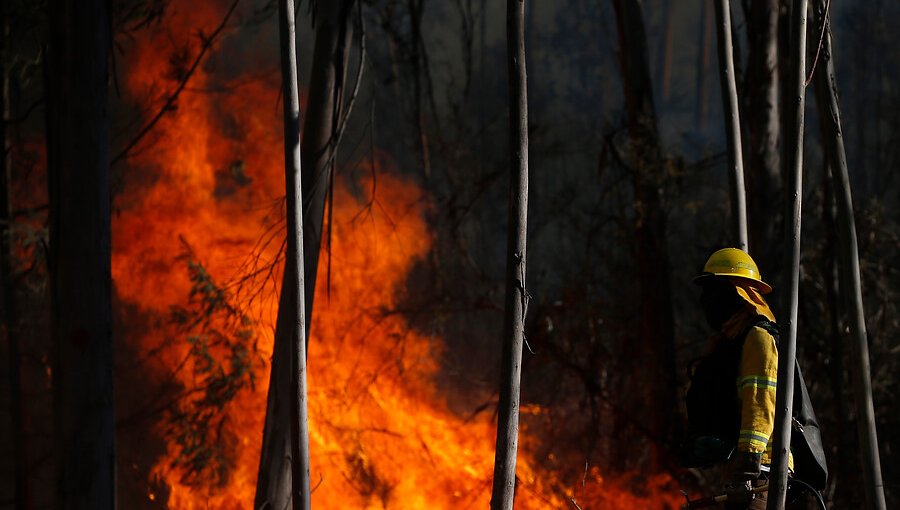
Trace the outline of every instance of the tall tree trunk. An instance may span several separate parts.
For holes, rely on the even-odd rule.
[[[774,458],[772,459],[769,496],[767,510],[783,510],[785,503],[790,445],[796,350],[800,257],[804,117],[806,69],[806,34],[807,0],[793,0],[791,16],[790,56],[791,66],[788,76],[787,91],[791,95],[790,108],[786,105],[784,133],[784,156],[790,170],[787,199],[785,203],[785,254],[783,266],[788,272],[783,280],[788,283],[782,289],[783,309],[787,310],[787,320],[781,324],[782,338],[779,347],[775,424],[772,436]]]
[[[337,128],[351,37],[350,22],[351,0],[319,3],[316,24],[316,36],[300,155],[301,165],[303,260],[304,331],[308,346],[318,263],[322,237],[327,190],[331,182],[336,150],[334,136]],[[290,428],[292,393],[291,347],[293,338],[293,315],[297,305],[294,288],[298,273],[289,256],[285,264],[278,310],[262,447],[254,508],[284,509],[291,504]]]
[[[659,43],[657,51],[657,78],[661,84],[661,108],[665,106],[665,103],[669,100],[671,93],[672,55],[675,17],[673,13],[676,2],[672,0],[662,0],[662,33],[659,39]]]
[[[711,44],[713,23],[709,5],[712,0],[701,0],[701,15],[700,28],[698,31],[698,59],[696,71],[696,98],[695,125],[702,128],[705,124],[709,114],[709,109],[707,78],[710,62],[710,48]]]
[[[746,115],[748,164],[749,170],[747,174],[749,218],[749,242],[754,248],[754,257],[766,275],[776,264],[778,236],[777,237],[778,213],[771,208],[773,198],[780,196],[781,171],[778,147],[779,135],[778,37],[779,0],[752,0],[747,15],[749,50],[748,65],[744,89],[744,111]]]
[[[506,281],[506,292],[497,434],[491,504],[491,510],[512,510],[514,501],[522,355],[524,339],[525,315],[527,311],[526,272],[526,253],[528,178],[528,114],[524,24],[525,0],[507,0],[507,53],[509,84],[510,154],[510,183]]]
[[[423,105],[423,88],[422,84],[423,62],[423,45],[421,33],[421,27],[424,5],[424,0],[408,0],[408,14],[410,18],[411,41],[410,46],[411,54],[410,58],[412,66],[413,78],[413,108],[418,137],[418,147],[424,177],[427,181],[431,177],[430,146],[426,124],[425,109]]]
[[[15,508],[24,510],[30,507],[28,493],[28,466],[25,455],[26,449],[26,437],[23,425],[21,362],[17,324],[17,312],[14,291],[13,264],[13,246],[11,188],[11,144],[7,127],[12,115],[10,100],[10,75],[9,68],[11,60],[10,45],[10,2],[4,2],[0,9],[0,82],[2,97],[2,118],[0,118],[0,138],[3,152],[0,156],[0,326],[6,337],[9,360],[8,366],[10,383],[10,405],[9,409],[13,444],[12,462],[14,469],[14,496]]]
[[[731,24],[731,10],[729,0],[715,0],[715,12],[717,23],[718,54],[723,106],[726,126],[726,143],[728,156],[729,178],[731,192],[733,231],[733,240],[739,248],[745,252],[749,250],[748,241],[746,203],[741,132],[741,125],[734,64],[733,40]]]
[[[650,77],[646,36],[640,0],[613,0],[616,15],[626,112],[626,126],[629,134],[631,172],[635,197],[635,219],[636,225],[635,268],[655,268],[651,271],[637,270],[639,310],[637,342],[627,342],[625,357],[642,362],[632,370],[632,382],[641,377],[644,382],[634,396],[634,402],[642,402],[633,410],[637,421],[647,424],[651,435],[662,443],[673,435],[677,402],[675,390],[676,385],[671,288],[669,278],[670,264],[666,240],[666,216],[663,207],[662,192],[665,176]],[[650,452],[654,463],[659,452]]]
[[[334,176],[337,148],[336,134],[343,114],[343,100],[352,35],[351,13],[354,0],[336,0],[318,4],[316,36],[302,140],[303,219],[304,269],[307,327],[307,337],[312,316],[313,302],[323,235],[325,204]]]
[[[836,480],[842,480],[848,471],[847,455],[850,450],[850,442],[847,437],[849,410],[843,377],[846,372],[844,332],[841,304],[839,300],[842,290],[839,284],[839,276],[837,264],[837,217],[832,180],[832,172],[826,160],[822,165],[825,175],[823,185],[824,193],[822,218],[825,234],[824,251],[827,257],[827,265],[821,278],[825,285],[825,301],[829,318],[828,332],[829,380],[837,413],[837,448],[834,466],[828,477],[828,484],[830,488],[826,488],[826,497],[836,489]],[[825,120],[819,114],[820,131],[825,132]]]
[[[833,182],[835,201],[837,208],[839,269],[841,284],[846,301],[852,339],[851,348],[853,366],[851,376],[857,412],[857,425],[860,447],[860,455],[865,482],[867,508],[882,510],[886,509],[872,396],[867,335],[862,297],[856,232],[848,168],[843,138],[832,48],[832,39],[826,1],[822,0],[813,0],[816,26],[825,31],[815,79],[816,100],[823,129],[822,136]]]
[[[53,359],[54,444],[58,471],[56,483],[57,508],[102,510],[115,508],[115,480],[112,341],[111,336],[110,207],[110,166],[108,87],[108,62],[110,39],[109,1],[104,0],[62,0],[49,2],[50,44],[48,54],[48,110],[47,139],[50,247],[49,257]]]
[[[287,224],[287,253],[286,264],[293,265],[293,271],[285,271],[291,278],[290,284],[283,287],[282,294],[290,292],[289,302],[294,305],[290,312],[291,358],[292,362],[291,379],[291,466],[292,506],[294,510],[308,510],[310,506],[310,463],[307,406],[305,312],[304,300],[303,259],[300,129],[300,111],[294,4],[293,0],[279,0],[279,23],[282,83],[283,93],[285,169]]]

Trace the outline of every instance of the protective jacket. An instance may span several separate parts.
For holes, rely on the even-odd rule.
[[[738,412],[740,416],[737,443],[737,451],[762,454],[762,464],[767,465],[771,462],[772,454],[769,440],[774,428],[775,405],[777,382],[778,353],[775,340],[768,330],[758,324],[761,318],[752,309],[746,309],[731,318],[723,327],[723,342],[737,344],[728,348],[740,351],[734,382],[734,391],[736,391]]]
[[[774,430],[778,358],[778,332],[771,310],[756,289],[737,285],[737,292],[747,304],[724,323],[720,331],[713,339],[713,348],[693,370],[691,387],[687,396],[690,434],[695,437],[715,437],[742,452],[761,453],[764,466],[770,464],[772,457],[772,446],[769,440]],[[819,428],[798,365],[795,371],[795,395],[793,409],[793,431],[789,466],[793,472],[796,455],[799,477],[819,489],[824,488],[827,472]]]

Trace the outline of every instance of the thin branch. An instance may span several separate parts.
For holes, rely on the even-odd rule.
[[[196,70],[215,40],[222,31],[235,10],[239,0],[234,0],[223,19],[210,36],[206,37],[200,35],[203,42],[200,52],[192,64],[179,83],[178,87],[168,98],[165,103],[153,118],[140,131],[123,150],[118,153],[111,161],[110,165],[114,166],[119,162],[127,157],[129,153],[155,126],[167,112],[171,110],[175,102]]]
[[[813,63],[804,85],[804,87],[809,85],[813,78],[814,74],[823,45],[824,37],[826,33],[831,0],[826,0],[824,19],[820,33],[819,41]]]

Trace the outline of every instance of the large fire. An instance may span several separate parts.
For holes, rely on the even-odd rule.
[[[253,383],[240,385],[220,406],[219,455],[228,459],[211,475],[198,476],[184,460],[186,443],[173,434],[172,419],[160,418],[156,432],[167,440],[166,453],[157,460],[149,481],[166,487],[159,494],[148,489],[148,499],[165,498],[169,509],[250,508],[253,502],[263,426],[280,267],[245,281],[240,293],[226,285],[273,260],[281,248],[280,204],[284,185],[278,81],[249,80],[226,93],[210,91],[215,84],[201,65],[174,110],[165,116],[143,148],[130,159],[114,222],[113,278],[119,299],[159,318],[158,327],[137,333],[132,330],[124,340],[147,354],[146,369],[161,381],[171,376],[186,393],[186,406],[200,401],[189,393],[215,370],[228,367],[227,348],[211,346],[198,357],[199,334],[187,334],[171,324],[172,307],[182,306],[191,295],[198,297],[198,282],[219,285],[219,297],[241,305],[241,312],[225,306],[240,331],[230,342],[239,342]],[[412,183],[388,171],[379,171],[352,191],[339,183],[334,197],[330,289],[326,295],[327,278],[319,278],[309,352],[309,403],[313,504],[318,508],[488,508],[496,426],[488,412],[467,419],[451,412],[433,383],[443,343],[412,330],[401,313],[392,313],[402,298],[410,269],[430,251],[431,235],[423,217],[429,199]],[[540,442],[523,427],[518,467],[517,508],[576,508],[574,501],[582,508],[675,508],[679,502],[666,476],[653,477],[637,495],[590,469],[583,480],[557,480],[530,457],[528,446]],[[190,11],[173,11],[131,49],[125,86],[132,100],[155,105],[178,78],[171,55],[199,28],[215,26],[223,13],[216,1],[193,2]],[[235,325],[215,314],[206,319],[222,332]],[[272,243],[259,242],[268,232],[275,232]]]

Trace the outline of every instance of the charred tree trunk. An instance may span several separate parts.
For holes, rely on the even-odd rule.
[[[56,490],[56,508],[101,510],[115,508],[115,479],[112,340],[111,335],[110,154],[108,92],[108,62],[110,39],[110,5],[106,0],[70,0],[49,2],[50,45],[48,53],[47,134],[50,247],[49,257],[53,362],[54,443],[57,469]]]
[[[747,15],[749,47],[748,66],[744,89],[745,94],[744,108],[748,138],[747,148],[749,172],[746,173],[748,189],[749,242],[754,248],[754,257],[763,269],[763,274],[770,274],[770,270],[776,266],[778,213],[771,206],[781,187],[781,165],[778,148],[780,134],[779,121],[778,52],[778,23],[779,9],[778,0],[752,0]]]
[[[864,477],[867,508],[882,510],[886,507],[881,470],[873,403],[866,326],[862,297],[857,240],[848,168],[842,133],[841,119],[832,49],[831,35],[826,2],[822,0],[813,0],[816,26],[825,31],[815,79],[816,100],[823,129],[822,138],[831,172],[837,209],[837,247],[841,285],[846,301],[852,339],[851,343],[852,363],[851,377],[856,405],[860,455]]]
[[[290,311],[291,358],[292,362],[291,379],[291,469],[292,504],[293,510],[308,510],[310,506],[310,463],[307,406],[305,312],[304,300],[303,259],[300,129],[300,111],[294,4],[293,0],[279,0],[279,27],[281,51],[281,69],[283,94],[285,170],[287,225],[287,257],[285,263],[293,266],[293,271],[286,271],[292,280],[281,289],[283,294],[290,292],[289,302],[293,305]]]
[[[5,334],[9,359],[8,365],[10,384],[10,405],[9,409],[13,444],[12,462],[15,474],[13,489],[15,508],[24,510],[30,507],[28,493],[28,466],[25,455],[26,449],[26,437],[23,425],[22,386],[21,381],[21,362],[14,287],[13,266],[13,246],[11,190],[11,145],[7,128],[12,116],[10,101],[10,52],[10,2],[4,2],[0,9],[0,59],[0,84],[2,96],[2,118],[0,118],[0,138],[3,152],[0,156],[0,327]]]
[[[344,0],[319,4],[316,22],[316,38],[300,155],[301,165],[303,265],[304,331],[308,348],[313,301],[323,228],[325,204],[332,178],[336,148],[336,136],[351,35],[349,16],[352,2]],[[285,264],[277,318],[262,449],[256,489],[255,508],[281,509],[291,505],[291,453],[290,430],[285,427],[291,420],[292,385],[291,348],[293,337],[293,313],[297,306],[294,288],[298,281],[296,264],[288,257]]]
[[[522,355],[524,339],[525,315],[527,311],[526,272],[526,251],[528,184],[528,114],[524,24],[525,0],[507,0],[507,53],[509,84],[510,152],[510,187],[506,279],[506,292],[497,434],[491,504],[491,510],[512,510],[514,501]]]
[[[726,144],[727,148],[732,207],[733,234],[736,246],[746,252],[749,248],[748,242],[746,202],[746,194],[744,184],[744,176],[740,113],[739,110],[734,61],[733,40],[731,25],[731,10],[729,0],[715,0],[715,12],[717,23],[717,31],[719,66],[722,91],[723,108],[726,124]]]
[[[648,424],[650,435],[661,442],[672,436],[676,407],[673,320],[668,249],[666,243],[666,219],[662,196],[665,174],[654,106],[647,51],[647,42],[640,0],[613,0],[616,16],[630,152],[629,161],[635,198],[635,267],[656,269],[638,271],[638,340],[627,344],[625,354],[629,359],[640,360],[642,366],[633,368],[632,379],[642,378],[645,382],[634,396],[634,401],[644,403],[633,410],[637,421]],[[658,450],[650,454],[655,463]]]
[[[787,91],[791,98],[789,111],[785,111],[784,142],[784,156],[790,170],[785,205],[785,254],[783,266],[788,273],[783,279],[787,284],[783,286],[783,308],[787,310],[787,320],[781,323],[782,339],[779,345],[775,425],[772,435],[774,456],[772,460],[768,503],[767,510],[784,510],[791,437],[791,422],[794,386],[794,371],[796,351],[800,257],[804,117],[806,69],[806,34],[807,0],[793,0],[791,16],[790,56],[791,66],[788,75]]]

